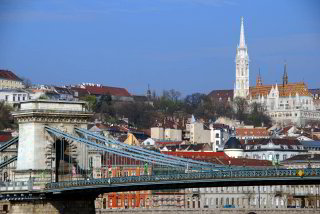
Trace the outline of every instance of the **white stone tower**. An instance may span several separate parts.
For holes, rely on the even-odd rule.
[[[237,50],[235,62],[236,64],[236,79],[234,89],[234,98],[236,97],[240,97],[247,98],[249,95],[249,58],[247,48],[247,46],[245,42],[244,29],[243,18],[242,16],[241,20],[240,41]]]

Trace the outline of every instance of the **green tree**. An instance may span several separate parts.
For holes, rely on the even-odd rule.
[[[128,102],[126,103],[122,103],[115,108],[116,110],[116,115],[119,117],[124,117],[128,118],[129,122],[133,124],[139,128],[150,128],[150,126],[152,126],[154,118],[155,113],[153,108],[151,105],[139,102]]]
[[[1,102],[0,103],[0,130],[2,130],[8,128],[12,128],[13,126],[13,120],[11,115],[12,107],[4,103],[6,102],[3,101]]]
[[[246,123],[251,125],[258,126],[267,125],[271,125],[271,118],[267,115],[264,112],[263,107],[259,104],[254,102],[254,103],[251,104],[251,110],[249,115],[248,115]]]
[[[107,94],[106,95],[102,95],[99,99],[97,99],[95,107],[95,112],[99,114],[100,118],[100,120],[105,122],[114,121],[115,119],[116,114],[115,111],[113,104],[111,95]]]
[[[245,122],[247,118],[247,112],[248,104],[246,100],[246,99],[240,97],[236,97],[233,102],[235,111],[235,115],[234,113],[235,118],[239,120],[240,121],[241,121]]]
[[[93,95],[87,95],[85,96],[80,98],[80,100],[86,101],[87,103],[87,109],[90,111],[94,111],[96,108],[97,101],[95,96]]]
[[[181,111],[183,108],[184,102],[179,99],[181,95],[181,93],[173,89],[172,89],[168,91],[164,90],[163,92],[163,95],[157,99],[155,99],[153,103],[154,105],[154,109],[162,112],[167,115],[172,115],[176,112]]]
[[[206,95],[201,93],[193,93],[195,94],[188,95],[184,100],[184,110],[189,114],[193,114],[196,109],[201,105],[206,97]]]

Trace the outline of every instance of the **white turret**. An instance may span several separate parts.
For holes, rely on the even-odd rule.
[[[249,95],[249,58],[247,48],[247,46],[245,42],[244,28],[243,17],[241,19],[240,40],[237,48],[236,61],[235,59],[236,65],[236,78],[234,92],[234,97],[240,97],[247,98]]]

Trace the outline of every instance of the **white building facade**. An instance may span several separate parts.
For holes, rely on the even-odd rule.
[[[306,153],[307,151],[300,142],[296,140],[282,139],[261,139],[261,140],[254,142],[248,142],[248,143],[244,145],[244,157],[252,159],[267,160],[275,162],[273,163],[278,163],[291,157],[301,154]]]
[[[320,121],[320,111],[316,111],[316,106],[314,103],[314,99],[312,95],[309,91],[306,84],[304,82],[296,83],[288,83],[287,65],[284,66],[283,84],[279,85],[263,85],[261,76],[259,70],[259,74],[257,78],[257,85],[252,87],[249,86],[249,58],[247,45],[245,41],[243,17],[241,19],[240,40],[237,49],[236,57],[235,61],[236,65],[236,76],[234,86],[234,91],[233,98],[240,97],[247,99],[249,103],[255,102],[261,104],[267,113],[275,123],[281,123],[285,125],[289,124],[304,125],[311,121]]]
[[[211,134],[209,129],[205,129],[204,126],[204,124],[200,122],[192,122],[194,123],[187,124],[186,127],[186,131],[189,133],[190,137],[190,142],[193,144],[199,143],[197,144],[204,143],[210,143],[211,141]]]
[[[246,186],[224,187],[201,188],[198,190],[200,193],[200,204],[199,202],[201,208],[223,208],[227,205],[237,208],[282,208],[293,207],[302,208],[306,207],[311,208],[319,207],[320,203],[320,197],[318,197],[320,189],[319,185],[284,185],[280,186],[276,185],[274,186]]]
[[[182,139],[182,130],[178,129],[174,129],[159,127],[152,127],[151,130],[151,138],[159,140],[164,140],[177,141],[181,141]]]
[[[4,89],[0,90],[0,101],[3,101],[8,104],[12,105],[18,103],[22,101],[26,101],[30,99],[29,94],[30,93],[26,91],[21,89]]]

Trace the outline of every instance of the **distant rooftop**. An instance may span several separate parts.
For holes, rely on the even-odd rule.
[[[7,70],[0,70],[0,79],[12,80],[17,81],[22,81],[22,79],[21,79],[17,76],[11,71]]]

